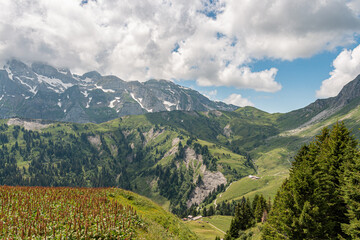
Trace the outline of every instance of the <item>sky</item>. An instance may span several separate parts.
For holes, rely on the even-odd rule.
[[[44,62],[57,67],[66,67],[79,74],[94,70],[104,75],[115,75],[126,81],[138,80],[143,81],[154,78],[171,80],[178,84],[195,89],[212,99],[240,106],[253,106],[268,112],[286,112],[306,106],[317,99],[336,96],[344,85],[360,74],[360,0],[180,0],[36,0],[2,0],[0,11],[0,64],[5,64],[7,60],[14,58],[29,63],[37,61]]]

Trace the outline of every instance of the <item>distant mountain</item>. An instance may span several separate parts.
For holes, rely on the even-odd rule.
[[[16,60],[10,60],[0,72],[0,114],[1,118],[19,117],[37,119],[44,119],[82,123],[89,122],[99,123],[127,115],[137,115],[146,113],[176,110],[197,111],[218,110],[231,111],[236,110],[236,106],[210,100],[195,90],[183,87],[166,80],[152,80],[142,83],[137,81],[127,82],[115,76],[103,76],[94,71],[86,73],[81,76],[71,73],[69,69],[58,69],[42,63],[34,63],[30,66]]]
[[[360,86],[358,77],[343,88],[339,95],[333,98],[318,100],[304,108],[284,114],[278,113],[270,114],[252,107],[239,108],[234,111],[183,111],[179,110],[156,112],[153,104],[153,113],[121,117],[102,124],[84,124],[12,118],[13,119],[0,119],[0,185],[71,186],[97,187],[104,186],[116,186],[129,189],[152,199],[164,207],[181,216],[186,216],[191,205],[207,206],[216,197],[218,206],[224,201],[239,200],[244,196],[252,198],[257,192],[273,198],[278,188],[286,177],[295,153],[303,144],[312,140],[324,126],[329,126],[338,121],[343,121],[359,140],[360,136]],[[114,108],[108,107],[104,102],[110,103],[119,96],[121,100],[128,97],[128,103],[138,107],[139,111],[148,112],[140,107],[150,108],[151,93],[175,92],[165,96],[176,98],[177,94],[199,94],[194,91],[182,88],[170,82],[153,80],[145,83],[125,82],[115,77],[103,77],[94,71],[80,76],[71,75],[67,70],[57,70],[44,65],[34,65],[30,68],[22,64],[22,72],[6,68],[1,72],[2,78],[0,89],[4,99],[11,103],[1,102],[1,111],[22,106],[18,111],[26,113],[28,117],[35,113],[59,113],[59,118],[87,120],[99,105],[116,113],[117,102],[113,102]],[[45,76],[58,74],[56,79],[65,78],[60,81],[49,78],[45,81]],[[261,177],[257,180],[247,178],[249,174]],[[3,92],[12,92],[16,97],[8,96]],[[165,101],[174,102],[175,100],[158,100],[154,97],[155,101]],[[225,189],[224,193],[217,195],[217,191]],[[15,77],[15,72],[20,76],[28,76],[28,82],[26,77]],[[97,116],[96,121],[107,119]],[[32,85],[35,77],[39,83]],[[123,91],[124,95],[115,95]]]
[[[319,99],[305,107],[297,110],[292,111],[281,116],[278,120],[281,127],[285,130],[294,128],[299,127],[305,127],[325,119],[329,117],[342,109],[353,102],[355,104],[360,103],[360,74],[353,80],[345,85],[337,96],[324,99]]]

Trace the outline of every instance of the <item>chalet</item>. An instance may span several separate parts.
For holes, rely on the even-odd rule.
[[[252,175],[247,176],[252,179],[256,179],[254,180],[260,179],[260,177]]]

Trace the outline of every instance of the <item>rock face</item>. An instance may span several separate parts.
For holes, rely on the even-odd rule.
[[[179,110],[194,111],[220,110],[231,111],[236,110],[236,106],[210,100],[196,91],[177,85],[172,82],[164,80],[152,80],[142,83],[137,81],[127,82],[115,76],[102,76],[95,71],[86,73],[81,76],[74,74],[68,69],[58,69],[42,63],[34,63],[30,66],[16,60],[10,60],[0,72],[0,118],[6,118],[17,117],[39,119],[85,123],[83,122],[104,122],[121,116],[141,114],[152,112]]]
[[[195,188],[191,194],[189,199],[187,203],[187,208],[191,207],[191,205],[195,204],[199,204],[214,190],[220,185],[222,184],[226,185],[227,181],[224,175],[220,172],[212,172],[205,170],[203,174],[202,183]]]
[[[219,186],[223,184],[226,185],[227,181],[225,177],[222,173],[218,171],[214,172],[209,171],[203,163],[203,156],[200,154],[196,154],[193,148],[186,148],[184,161],[187,169],[192,168],[195,173],[197,168],[199,173],[195,174],[194,183],[196,183],[196,187],[191,193],[187,202],[187,208],[191,207],[191,205],[195,204],[199,204],[214,190]],[[201,182],[197,182],[198,176],[202,174],[202,178]]]

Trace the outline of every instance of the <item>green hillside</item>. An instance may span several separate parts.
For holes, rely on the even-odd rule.
[[[360,123],[359,98],[353,100],[347,105],[332,115],[326,118],[303,127],[299,127],[284,131],[280,130],[287,128],[283,121],[286,118],[294,117],[294,113],[268,115],[273,117],[275,125],[279,133],[266,139],[264,143],[248,152],[254,160],[257,172],[256,176],[262,177],[258,180],[254,180],[246,177],[235,182],[223,193],[217,195],[216,202],[218,204],[224,201],[240,200],[243,196],[252,198],[257,193],[262,194],[266,197],[273,199],[278,189],[288,175],[288,171],[293,161],[293,157],[298,150],[302,145],[311,141],[321,130],[324,126],[331,126],[338,121],[343,121],[357,139],[360,139]],[[243,111],[241,109],[236,111]]]
[[[119,187],[136,192],[151,199],[179,216],[187,216],[193,209],[187,210],[192,204],[200,206],[200,212],[204,207],[240,199],[244,196],[251,199],[257,192],[272,200],[280,185],[287,176],[295,153],[302,145],[312,140],[322,127],[331,125],[338,121],[344,121],[347,127],[352,130],[356,137],[360,138],[359,125],[360,115],[358,107],[359,99],[355,99],[328,117],[306,124],[301,120],[290,130],[288,123],[295,116],[293,112],[286,114],[270,114],[251,107],[241,108],[233,112],[218,111],[198,112],[172,111],[124,117],[100,124],[83,124],[52,122],[38,120],[12,119],[0,121],[0,185],[107,187]],[[248,175],[257,175],[260,179],[250,179]],[[205,186],[211,186],[210,190]]]
[[[181,220],[146,198],[125,190],[114,188],[82,188],[28,187],[16,187],[0,186],[0,201],[2,208],[2,213],[0,217],[1,224],[0,239],[124,239],[194,239],[198,239]]]
[[[234,180],[255,172],[254,168],[247,158],[231,151],[228,147],[220,144],[202,140],[195,135],[175,125],[178,118],[189,116],[192,120],[201,122],[204,117],[203,113],[176,112],[182,116],[177,116],[166,125],[161,123],[155,124],[148,120],[154,116],[145,115],[125,117],[101,124],[84,124],[49,122],[15,119],[3,120],[0,126],[0,184],[13,185],[46,186],[62,186],[103,187],[116,186],[129,189],[151,198],[166,208],[178,214],[187,208],[189,197],[196,187],[202,184],[197,180],[212,181],[217,173],[224,176],[224,180],[221,184]],[[210,175],[214,174],[212,178],[203,178],[204,174]],[[211,140],[211,136],[203,138]]]

